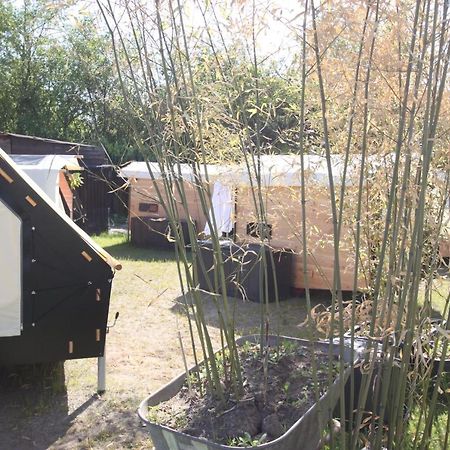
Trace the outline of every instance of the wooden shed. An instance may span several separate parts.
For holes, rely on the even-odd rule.
[[[83,184],[73,192],[73,220],[84,230],[90,234],[98,234],[108,229],[108,220],[109,210],[112,200],[112,190],[111,183],[115,173],[109,157],[104,149],[96,146],[23,135],[8,133],[0,133],[0,146],[7,154],[16,155],[66,155],[78,156],[83,170]]]
[[[261,223],[256,211],[261,211],[261,207],[255,208],[254,197],[256,190],[250,186],[250,177],[242,177],[242,181],[236,186],[236,206],[235,215],[236,241],[242,243],[259,242],[261,233],[269,238],[270,245],[276,249],[285,249],[294,253],[293,260],[292,287],[298,289],[305,288],[303,260],[302,224],[301,205],[301,174],[300,157],[296,155],[286,156],[263,156],[261,160],[261,190],[257,200],[262,203],[267,223]],[[330,200],[328,176],[325,158],[317,156],[305,156],[306,225],[307,235],[307,264],[308,284],[311,289],[331,289],[333,285],[334,264],[335,260],[333,239],[334,235]],[[344,216],[344,223],[341,230],[341,239],[339,251],[341,288],[345,290],[352,290],[355,264],[354,247],[354,214],[349,210]],[[335,185],[339,187],[342,168],[342,161],[335,157],[332,161]],[[367,283],[362,270],[359,270],[358,289],[365,289]],[[257,185],[254,178],[253,186]]]
[[[129,196],[129,225],[132,241],[139,245],[151,244],[146,237],[155,231],[160,234],[166,232],[168,214],[164,206],[170,203],[178,210],[176,214],[181,224],[191,221],[195,225],[198,235],[206,229],[207,217],[202,206],[199,191],[191,166],[187,164],[182,164],[174,169],[170,176],[170,182],[164,181],[169,178],[157,163],[133,162],[121,169],[121,175],[129,180],[130,185]],[[205,200],[209,205],[214,189],[214,180],[227,169],[222,166],[212,166],[208,167],[208,178],[211,182],[208,190],[204,171],[201,175],[201,188],[205,195]],[[181,195],[177,185],[182,185],[186,199],[185,203],[181,201]],[[169,189],[172,201],[168,202],[168,191]],[[174,181],[174,177],[178,179],[178,183]],[[161,197],[157,195],[159,190]]]
[[[0,365],[29,364],[102,356],[104,352],[111,287],[115,269],[121,269],[119,264],[93,241],[61,211],[44,191],[0,148],[0,335]]]
[[[254,174],[250,175],[244,166],[208,166],[212,198],[212,208],[216,217],[223,216],[223,200],[214,203],[214,193],[219,185],[228,186],[232,205],[228,210],[229,220],[234,229],[234,239],[239,244],[261,243],[259,235],[263,227],[270,236],[270,246],[276,250],[283,249],[293,253],[291,287],[300,289],[305,287],[303,272],[303,257],[301,204],[300,159],[296,154],[289,156],[263,156],[261,162],[262,166],[261,175],[262,182],[261,197],[267,220],[266,224],[260,224],[254,200],[256,181]],[[313,289],[331,289],[333,281],[334,259],[333,229],[325,158],[316,156],[306,156],[306,205],[307,243],[308,249],[307,264],[309,287]],[[149,220],[155,223],[167,217],[156,192],[157,185],[164,194],[163,180],[159,166],[155,163],[149,164],[154,178],[150,177],[148,163],[136,162],[130,164],[121,170],[123,176],[129,179],[131,187],[130,192],[129,213],[131,236],[145,232],[149,227]],[[341,283],[343,290],[352,290],[354,273],[354,216],[349,212],[344,218],[344,224],[341,231],[341,242],[339,251]],[[202,210],[197,191],[192,181],[192,169],[187,165],[182,165],[182,175],[187,197],[187,209],[180,208],[180,219],[185,221],[189,217],[196,223],[199,233],[205,229],[206,217]],[[334,158],[335,183],[339,186],[342,167],[342,161],[338,158]],[[368,285],[361,269],[357,285],[361,290]],[[174,188],[174,196],[177,205],[182,205]]]
[[[164,179],[164,175],[157,163],[133,162],[121,169],[121,174],[128,179],[130,184],[129,199],[129,212],[130,218],[137,217],[166,218],[168,215],[164,206],[168,204],[168,185],[172,191],[173,198],[178,206],[178,214],[180,219],[184,220],[188,218],[188,214],[185,208],[181,207],[179,192],[171,182],[166,186]],[[201,228],[205,220],[199,206],[199,199],[198,194],[190,180],[186,180],[183,184],[186,194],[187,203],[190,216]],[[187,165],[182,165],[183,173],[187,173],[188,169]],[[162,203],[158,193],[158,189],[162,197]],[[149,169],[151,170],[153,177],[150,174]]]

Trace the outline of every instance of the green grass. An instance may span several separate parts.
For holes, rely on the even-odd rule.
[[[92,237],[97,243],[113,256],[118,259],[125,262],[130,261],[163,262],[175,262],[175,255],[173,250],[168,249],[143,248],[132,245],[127,239],[126,234],[113,234],[103,233],[103,234]]]
[[[447,277],[441,277],[435,280],[434,283],[431,302],[433,310],[438,311],[443,315],[445,308],[448,294],[450,290],[450,279],[447,274]]]
[[[433,421],[431,435],[426,447],[431,450],[439,450],[447,448],[450,443],[449,439],[446,448],[445,443],[448,421],[449,409],[450,405],[447,399],[447,405],[441,402],[436,408],[437,412]],[[420,438],[422,437],[424,425],[422,420],[419,427],[419,417],[421,409],[417,406],[413,411],[408,421],[406,437],[404,445],[404,450],[415,450],[417,447],[417,443],[420,444]],[[418,441],[415,445],[414,440],[415,433],[419,429],[418,433],[419,437]]]
[[[99,235],[95,235],[91,237],[101,246],[106,249],[108,247],[112,247],[118,245],[126,244],[128,242],[127,239],[127,235],[122,233],[110,234],[106,232]]]
[[[130,279],[137,278],[143,281],[157,283],[160,287],[161,294],[166,289],[179,288],[179,281],[175,255],[174,251],[170,249],[143,248],[135,246],[128,242],[126,235],[109,234],[103,234],[94,237],[97,243],[112,255],[123,263],[123,269],[116,274],[113,286],[114,292],[131,293]],[[275,302],[269,305],[271,333],[275,333],[279,322],[280,329],[285,334],[298,337],[306,337],[306,329],[297,327],[305,319],[306,309],[305,297],[297,297],[280,302],[280,311],[277,312]],[[237,323],[236,328],[239,335],[259,333],[260,307],[257,303],[233,299],[229,299],[235,310]],[[216,307],[212,301],[205,301],[205,313],[208,324],[214,328],[218,327]],[[311,296],[313,304],[330,302],[330,297],[327,292],[320,291]],[[133,289],[137,289],[132,295],[145,295],[143,284],[137,285],[133,284]],[[182,313],[182,297],[170,299],[179,305],[179,312]],[[204,300],[210,300],[206,294]],[[181,320],[186,320],[182,315]]]
[[[431,310],[430,314],[432,317],[441,318],[446,310],[446,305],[448,294],[450,290],[450,276],[448,272],[445,272],[433,280],[433,286],[431,296]],[[419,304],[424,305],[425,289],[423,286],[419,293]]]

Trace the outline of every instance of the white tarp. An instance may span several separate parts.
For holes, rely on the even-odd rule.
[[[59,189],[59,178],[60,170],[66,167],[72,170],[80,170],[77,158],[73,156],[63,155],[10,155],[14,162],[19,165],[22,170],[46,193],[55,204],[60,211],[64,212],[64,208]]]
[[[22,292],[22,240],[21,236],[22,224],[21,219],[13,213],[0,198],[0,303],[0,337],[16,336],[21,334],[21,314]]]
[[[174,166],[168,174],[167,169],[162,170],[161,166],[157,163],[153,162],[145,163],[147,162],[132,162],[126,166],[120,169],[120,175],[125,178],[146,179],[162,179],[164,175],[174,178],[181,178],[185,181],[192,182],[196,179],[191,165],[184,163]],[[232,166],[216,165],[211,164],[206,166],[206,171],[204,165],[200,165],[198,172],[198,175],[204,182],[208,176],[209,181],[214,181],[220,178],[223,181],[232,176],[233,172]]]
[[[206,180],[206,171],[211,182],[221,181],[222,185],[237,186],[257,186],[257,177],[255,173],[259,172],[262,187],[277,186],[301,186],[301,162],[300,155],[292,154],[285,155],[262,155],[259,161],[248,158],[248,168],[246,163],[225,165],[219,165],[211,164],[206,166],[200,165],[199,174],[202,180]],[[305,171],[309,180],[321,184],[328,185],[329,181],[327,162],[325,157],[317,155],[304,155],[304,161]],[[121,169],[121,175],[126,178],[147,179],[152,179],[146,162],[133,162]],[[343,174],[344,162],[343,157],[334,155],[330,158],[334,182],[339,183]],[[185,180],[191,182],[195,179],[191,165],[184,163],[174,167],[172,176],[180,176]],[[160,179],[164,176],[158,163],[148,163],[154,179]],[[352,161],[349,167],[349,172],[354,171],[357,165],[356,161]]]
[[[221,233],[229,233],[232,229],[232,221],[233,203],[232,190],[230,186],[224,185],[218,180],[214,185],[212,197],[212,207],[209,212],[209,218],[213,224],[213,217],[214,217],[219,237]],[[204,233],[208,236],[212,234],[208,223],[206,223]]]
[[[161,179],[162,175],[160,166],[156,163],[136,162],[132,162],[124,167],[120,168],[120,175],[125,178],[148,179],[152,179],[149,169],[150,168],[152,174],[154,179]]]
[[[259,161],[250,159],[248,161],[250,172],[245,164],[241,166],[239,180],[237,184],[257,186],[258,172],[263,187],[280,186],[301,186],[302,173],[301,168],[301,156],[296,154],[287,154],[285,155],[262,155]],[[314,155],[304,155],[304,166],[305,176],[308,181],[323,185],[329,185],[329,178],[327,160],[324,156]],[[331,164],[333,180],[336,184],[340,182],[344,171],[344,161],[341,156],[333,155],[331,158]],[[354,160],[348,170],[350,171],[354,170]]]

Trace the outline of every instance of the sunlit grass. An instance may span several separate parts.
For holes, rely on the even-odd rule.
[[[450,276],[447,271],[433,280],[433,285],[431,299],[431,305],[433,317],[434,316],[440,317],[444,313],[446,305],[448,294],[450,291]],[[424,305],[425,289],[423,286],[419,293],[419,304]]]
[[[448,395],[446,393],[447,399],[442,398],[439,404],[437,405],[433,422],[431,435],[426,447],[431,450],[439,450],[447,448],[450,442],[446,442],[446,438],[449,416],[449,407],[450,407]],[[408,421],[406,437],[404,444],[404,450],[415,450],[420,442],[423,432],[424,425],[423,418],[419,427],[419,418],[421,409],[418,405],[412,412]],[[418,436],[418,442],[413,441],[417,432]]]
[[[433,309],[440,312],[442,314],[445,308],[448,294],[450,290],[450,279],[448,275],[445,277],[440,277],[434,281],[434,287],[431,300]]]
[[[128,241],[127,235],[124,233],[111,233],[105,232],[101,234],[93,236],[93,238],[101,247],[105,248],[110,247],[116,245],[126,244]]]

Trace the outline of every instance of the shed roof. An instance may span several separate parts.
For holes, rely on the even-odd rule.
[[[191,165],[184,163],[174,166],[170,171],[159,164],[155,162],[132,162],[120,169],[120,175],[125,178],[148,179],[163,179],[165,176],[180,177],[186,181],[192,182],[195,178],[193,169]],[[233,168],[232,166],[218,165],[207,165],[205,171],[205,166],[201,165],[199,175],[202,179],[206,179],[206,172],[208,176],[208,179],[213,180],[230,176],[230,172]]]
[[[60,170],[64,168],[69,170],[77,171],[81,169],[78,158],[76,156],[68,155],[22,155],[13,154],[15,155],[10,155],[12,160],[24,170],[48,171],[49,170]]]
[[[73,155],[82,157],[82,166],[89,168],[110,163],[110,158],[104,149],[97,146],[80,143],[71,142],[12,133],[6,133],[0,132],[0,145],[6,153],[10,154],[33,155]]]

